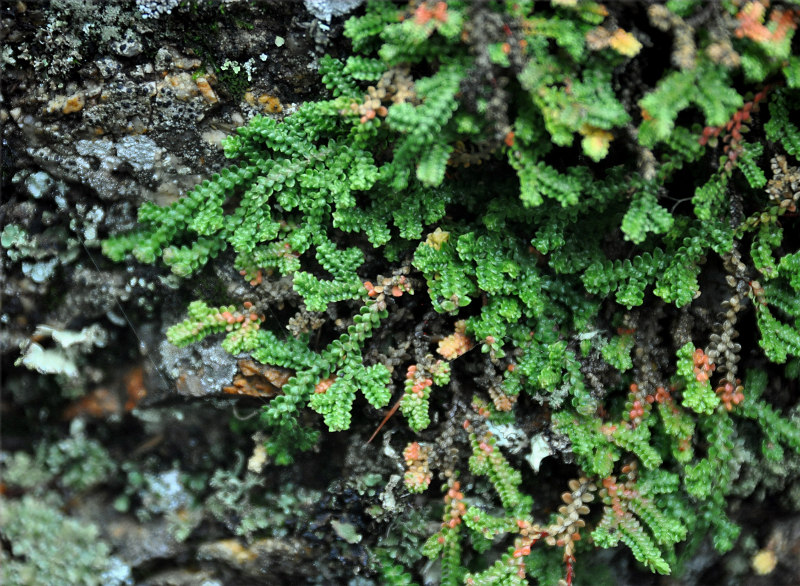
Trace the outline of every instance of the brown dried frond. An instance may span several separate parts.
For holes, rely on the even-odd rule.
[[[418,493],[424,491],[430,484],[432,477],[429,465],[430,447],[421,445],[417,442],[410,442],[403,451],[403,456],[405,461],[407,470],[404,476],[404,481],[405,485],[410,492]]]
[[[791,213],[796,211],[798,202],[800,202],[800,168],[788,164],[785,156],[779,155],[772,158],[771,163],[773,178],[769,180],[766,190],[772,203]]]
[[[493,402],[496,409],[501,412],[510,412],[518,398],[518,395],[508,395],[503,392],[502,388],[493,385],[489,387],[489,394]]]
[[[653,4],[648,9],[648,14],[651,24],[662,31],[672,31],[674,36],[674,45],[672,55],[672,62],[682,70],[689,70],[695,67],[697,50],[695,40],[695,29],[688,24],[680,17],[669,10],[666,6]]]
[[[454,360],[468,351],[472,348],[472,343],[466,334],[457,327],[455,332],[439,341],[437,352],[443,357],[448,360]]]

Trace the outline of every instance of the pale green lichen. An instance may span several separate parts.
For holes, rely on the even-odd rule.
[[[109,547],[98,539],[99,531],[95,525],[66,517],[53,505],[31,496],[27,496],[19,500],[11,501],[0,498],[0,534],[9,547],[0,550],[0,581],[7,586],[24,586],[34,584],[65,584],[87,586],[115,586],[132,583],[130,569],[115,558],[111,557]]]

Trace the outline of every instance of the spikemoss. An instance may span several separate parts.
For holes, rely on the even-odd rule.
[[[775,456],[783,449],[798,450],[796,433],[767,396],[747,398],[752,382],[737,378],[740,358],[779,386],[783,375],[769,364],[800,358],[799,284],[796,226],[799,133],[792,119],[800,108],[792,40],[799,18],[795,9],[772,8],[765,28],[736,4],[670,3],[652,6],[644,23],[624,8],[582,3],[472,3],[416,2],[409,10],[374,1],[344,28],[359,56],[320,60],[322,78],[333,97],[305,104],[282,122],[258,116],[225,141],[225,154],[237,161],[169,207],[142,206],[139,230],[104,242],[107,256],[153,263],[159,259],[186,278],[212,261],[232,263],[255,288],[269,287],[271,273],[291,276],[304,311],[333,315],[323,337],[277,335],[263,324],[264,297],[248,312],[194,302],[186,321],[170,329],[171,340],[182,345],[225,330],[225,348],[295,373],[263,410],[268,452],[281,464],[317,442],[318,430],[303,414],[309,406],[331,432],[355,428],[364,422],[359,402],[378,409],[388,406],[394,389],[404,391],[397,405],[413,433],[434,427],[436,461],[446,493],[443,524],[422,551],[441,560],[442,583],[548,580],[553,567],[530,548],[543,541],[563,563],[570,583],[580,535],[597,548],[625,544],[645,569],[666,575],[679,568],[681,542],[707,534],[721,553],[733,547],[738,530],[725,511],[735,478],[736,442],[752,438],[753,420]],[[577,469],[557,517],[534,520],[531,489],[521,482],[521,457],[509,458],[486,427],[500,422],[530,429],[547,426],[552,437],[567,437]],[[674,32],[672,63],[639,80],[635,72],[660,60],[627,32],[638,26]],[[496,513],[466,508],[458,470],[495,488]],[[476,349],[468,357],[434,358],[432,340],[450,335],[457,319]],[[515,543],[492,563],[462,565],[464,549],[484,550],[501,534]],[[754,314],[759,330],[736,343],[739,319]],[[407,583],[410,578],[395,565],[386,571],[394,582]],[[480,394],[473,402],[462,387],[473,378]],[[691,28],[701,20],[713,28],[707,36]],[[461,450],[451,448],[461,432]]]

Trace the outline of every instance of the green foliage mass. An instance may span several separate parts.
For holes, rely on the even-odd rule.
[[[225,141],[225,155],[237,161],[169,206],[143,205],[138,231],[106,240],[103,251],[114,260],[162,261],[181,277],[191,277],[214,259],[231,264],[255,284],[265,275],[288,276],[307,311],[349,316],[324,337],[277,335],[255,317],[231,322],[236,307],[211,308],[200,300],[190,304],[188,320],[171,328],[169,339],[180,346],[225,331],[225,349],[295,373],[261,415],[275,463],[290,463],[293,453],[314,446],[320,433],[302,412],[309,406],[332,432],[357,426],[360,395],[376,410],[387,406],[395,389],[405,389],[399,405],[412,433],[430,427],[432,411],[451,404],[450,379],[476,373],[457,359],[437,367],[428,355],[413,378],[389,360],[390,348],[408,348],[423,329],[397,323],[435,314],[438,325],[460,320],[495,381],[489,386],[495,405],[478,411],[492,423],[524,424],[539,413],[530,399],[500,409],[498,399],[527,395],[548,407],[550,430],[567,437],[580,472],[605,488],[587,548],[626,545],[646,569],[666,575],[679,569],[682,543],[709,537],[721,553],[734,547],[738,529],[725,512],[738,472],[736,446],[763,435],[767,459],[800,447],[796,429],[762,388],[780,388],[782,373],[772,365],[800,358],[800,258],[796,212],[800,154],[798,56],[791,53],[794,25],[765,37],[737,27],[738,3],[671,2],[651,7],[648,19],[591,2],[468,3],[454,0],[447,3],[419,2],[413,11],[374,1],[344,26],[356,54],[342,61],[325,57],[319,71],[332,98],[306,103],[281,121],[258,115]],[[511,549],[490,567],[462,566],[464,548],[489,549],[496,535],[515,534],[531,519],[532,496],[521,475],[524,462],[502,456],[500,444],[473,436],[459,466],[493,485],[502,515],[471,507],[463,526],[453,511],[423,551],[442,560],[442,583],[481,579],[523,584],[525,574],[548,582],[553,566],[542,553]],[[747,332],[748,375],[742,404],[725,395],[725,382],[736,388],[735,366],[745,355],[729,337],[741,315],[754,314],[759,332]],[[653,71],[665,47],[643,48],[631,30],[676,28],[672,64]],[[717,369],[699,374],[694,348],[720,349]],[[410,583],[411,576],[394,564],[384,572],[391,583]],[[683,20],[693,16],[714,30],[702,35]],[[413,364],[410,352],[399,350],[405,365]],[[715,347],[709,336],[727,331]]]

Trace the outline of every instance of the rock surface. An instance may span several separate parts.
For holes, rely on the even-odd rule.
[[[233,271],[210,270],[185,283],[163,270],[137,264],[113,264],[101,256],[98,242],[107,235],[132,228],[141,202],[167,204],[226,164],[220,141],[258,113],[279,119],[322,91],[316,65],[323,53],[342,54],[347,48],[341,36],[343,18],[361,0],[250,3],[237,0],[182,2],[175,0],[54,0],[48,4],[18,1],[0,7],[2,49],[2,180],[0,272],[3,302],[0,312],[3,391],[2,501],[35,495],[51,520],[36,529],[67,531],[58,511],[97,529],[97,558],[106,565],[105,584],[378,584],[363,542],[384,534],[390,521],[421,543],[427,536],[417,502],[400,495],[398,459],[390,438],[366,447],[364,436],[326,437],[334,455],[309,453],[298,465],[261,474],[265,457],[256,422],[264,398],[252,393],[237,397],[222,391],[226,386],[256,388],[255,375],[213,341],[179,350],[164,342],[165,327],[182,320],[187,302],[198,297],[243,298],[244,285]],[[800,583],[798,519],[770,520],[724,562],[701,548],[694,557],[689,575],[698,584],[712,576],[755,584]],[[606,554],[621,583],[643,584],[641,573],[612,552]],[[279,305],[292,292],[285,282],[269,291],[279,329],[287,324]],[[90,489],[80,491],[64,480],[70,472],[92,480]],[[14,558],[4,542],[0,566]],[[402,551],[397,557],[417,560],[419,551]],[[0,504],[0,519],[17,510]]]

